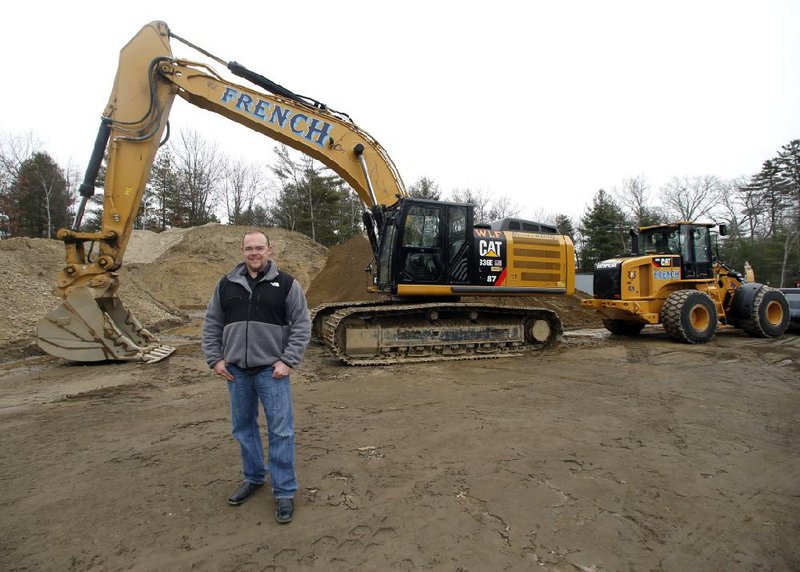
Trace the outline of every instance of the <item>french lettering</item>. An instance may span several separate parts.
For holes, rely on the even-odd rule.
[[[286,123],[292,112],[288,109],[284,109],[276,104],[269,120],[270,123],[275,123],[276,117],[280,127],[283,128],[285,127]]]
[[[327,140],[330,137],[329,132],[331,127],[331,124],[327,122],[323,122],[322,128],[318,127],[321,122],[317,119],[313,119],[305,136],[305,138],[316,143],[320,146],[324,146]],[[317,135],[316,140],[314,137],[315,133]]]
[[[226,103],[232,99],[238,92],[238,91],[230,87],[226,87],[225,91],[222,96],[221,101],[224,103]]]
[[[266,121],[266,110],[270,105],[270,103],[263,100],[259,99],[257,103],[253,112],[253,115],[265,121]]]
[[[241,94],[235,106],[236,108],[241,110],[243,109],[248,113],[250,113],[250,105],[253,101],[252,97],[247,94]]]
[[[297,128],[297,123],[301,121],[305,122],[309,119],[307,115],[301,114],[295,114],[290,121],[290,127],[293,132],[297,135],[303,135],[304,131],[302,128]]]

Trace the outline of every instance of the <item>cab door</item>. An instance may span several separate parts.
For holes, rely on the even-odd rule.
[[[446,262],[443,255],[444,220],[443,205],[432,204],[420,202],[408,204],[405,213],[401,241],[399,247],[399,267],[398,282],[409,284],[433,284],[444,283],[447,277],[446,270]]]
[[[469,263],[471,246],[471,237],[468,231],[472,228],[471,219],[472,214],[470,208],[466,205],[447,205],[447,227],[448,231],[446,239],[447,246],[448,284],[467,284],[471,281],[469,275],[470,269]]]
[[[681,225],[681,241],[682,275],[683,279],[705,279],[712,277],[712,262],[710,236],[708,226]]]

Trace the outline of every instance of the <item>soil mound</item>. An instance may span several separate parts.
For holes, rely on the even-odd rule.
[[[174,229],[158,234],[147,231],[135,231],[131,237],[120,276],[119,298],[144,326],[155,332],[178,325],[188,318],[181,308],[205,308],[219,278],[241,260],[240,241],[247,228],[214,224],[186,229]],[[38,321],[62,300],[54,294],[58,274],[64,264],[64,247],[62,241],[43,239],[15,238],[0,241],[0,294],[6,305],[4,318],[0,323],[0,361],[41,353],[35,343],[35,332]],[[266,229],[273,248],[273,256],[280,269],[294,276],[306,290],[325,264],[327,249],[303,235],[281,229]]]
[[[365,271],[373,256],[369,242],[364,235],[355,235],[344,244],[331,247],[328,253],[327,262],[322,270],[313,281],[307,293],[308,303],[311,308],[323,303],[362,300],[380,300],[385,298],[381,295],[368,293],[367,288],[371,283],[371,274]]]
[[[149,234],[135,232],[131,240],[131,246],[141,239],[158,247],[167,244],[163,251],[147,263],[130,261],[126,255],[126,269],[144,285],[149,293],[158,299],[180,308],[205,308],[219,279],[241,260],[241,239],[249,227],[209,224],[204,226],[183,229],[180,235],[169,236],[156,244]],[[264,231],[269,236],[274,258],[279,269],[293,275],[306,290],[325,264],[327,248],[298,233],[278,228],[268,228]]]
[[[41,352],[35,344],[35,332],[38,321],[49,311],[58,305],[61,299],[54,294],[57,276],[64,264],[65,256],[63,243],[57,240],[25,238],[13,238],[0,241],[0,295],[5,305],[4,319],[0,321],[0,354],[3,360],[14,359]],[[123,267],[120,272],[120,298],[141,322],[152,331],[179,324],[186,318],[177,308],[153,298],[143,285]]]
[[[150,263],[154,261],[171,248],[181,242],[186,234],[191,229],[185,228],[172,228],[159,233],[146,230],[134,230],[124,256],[126,264],[135,263]]]
[[[462,298],[463,302],[480,303],[495,303],[508,306],[528,306],[545,308],[556,312],[559,316],[565,330],[569,330],[602,327],[602,321],[594,310],[585,309],[579,301],[591,297],[587,294],[577,290],[573,296],[546,296],[524,297],[470,297]]]

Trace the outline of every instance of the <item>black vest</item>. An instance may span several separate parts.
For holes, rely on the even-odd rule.
[[[294,281],[293,277],[280,271],[277,277],[271,280],[262,279],[255,284],[252,294],[241,284],[230,281],[226,275],[221,279],[219,289],[220,299],[225,318],[225,325],[243,321],[252,321],[268,323],[283,326],[288,324],[286,317],[286,299]]]

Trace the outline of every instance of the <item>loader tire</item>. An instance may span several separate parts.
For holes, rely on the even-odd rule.
[[[607,319],[602,321],[604,326],[612,335],[631,336],[638,335],[642,330],[644,328],[645,324],[637,322],[615,319]]]
[[[709,342],[714,336],[717,328],[718,320],[716,309],[712,299],[703,292],[695,290],[679,290],[671,294],[664,303],[660,315],[661,323],[670,336],[680,341],[692,344]]]
[[[754,298],[750,315],[739,319],[739,325],[747,334],[753,337],[778,337],[784,334],[788,327],[790,319],[790,312],[788,303],[785,297],[780,291],[767,286],[762,286]]]

